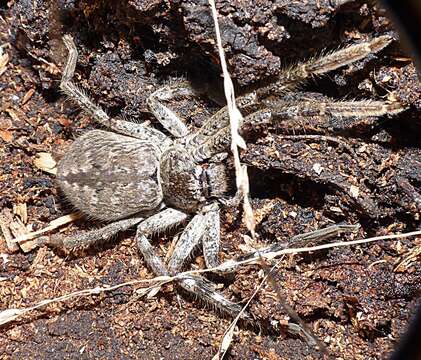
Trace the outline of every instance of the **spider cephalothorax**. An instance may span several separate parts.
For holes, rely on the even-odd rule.
[[[189,97],[196,95],[186,84],[180,87],[167,86],[153,93],[148,100],[150,110],[166,130],[175,140],[147,124],[141,124],[117,118],[111,118],[88,98],[72,81],[77,59],[76,48],[71,36],[65,36],[64,41],[69,51],[69,58],[63,74],[61,89],[110,131],[96,130],[90,131],[75,141],[58,166],[57,176],[60,187],[73,205],[88,216],[109,223],[102,228],[50,243],[70,249],[89,246],[133,226],[137,225],[136,240],[140,251],[150,268],[158,275],[178,274],[185,265],[196,247],[201,245],[207,267],[218,266],[219,238],[219,202],[228,190],[228,176],[225,164],[211,161],[228,150],[231,138],[227,110],[223,108],[205,122],[201,129],[192,132],[172,111],[161,102],[178,96]],[[332,123],[337,119],[352,119],[398,113],[404,109],[399,103],[392,101],[335,101],[328,98],[318,98],[296,92],[297,84],[317,75],[321,75],[380,51],[391,42],[390,36],[381,36],[370,41],[357,44],[295,66],[280,73],[277,81],[239,98],[238,103],[245,116],[244,123],[251,126],[263,123],[275,123],[281,121],[315,119],[320,122]],[[198,276],[187,275],[178,277],[178,285],[229,315],[236,315],[241,310],[240,306],[226,299],[215,291],[209,282]],[[167,265],[158,257],[148,239],[155,234],[181,224],[190,220],[177,242]]]
[[[166,203],[170,206],[189,212],[189,213],[196,212],[199,208],[206,200],[202,181],[204,169],[193,161],[190,154],[181,146],[174,146],[163,152],[160,163],[160,173],[161,183]]]

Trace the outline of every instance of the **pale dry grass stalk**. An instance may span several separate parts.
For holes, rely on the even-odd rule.
[[[11,308],[0,311],[0,326],[13,321],[22,316],[35,310],[48,305],[52,303],[61,302],[74,298],[88,296],[111,291],[126,286],[131,286],[139,284],[152,284],[144,289],[139,289],[138,292],[141,296],[149,294],[165,284],[187,276],[207,272],[214,272],[219,270],[223,270],[227,268],[227,264],[222,264],[220,267],[183,272],[174,277],[162,276],[144,280],[134,280],[107,287],[107,286],[85,289],[74,292],[50,299],[43,300],[31,306],[23,308]],[[286,254],[314,251],[330,248],[364,244],[384,240],[390,240],[410,237],[413,236],[421,236],[421,230],[408,233],[388,235],[346,242],[338,242],[311,247],[290,249],[284,249],[278,252],[269,254],[263,254],[260,258],[238,262],[230,262],[229,267],[253,264],[259,261],[263,258],[274,259],[272,258]],[[265,277],[242,311],[247,307],[249,303],[263,285],[267,278]],[[226,347],[227,341],[224,341],[224,348]],[[238,320],[237,318],[233,326],[234,327]],[[272,269],[278,265],[276,263]]]
[[[243,122],[243,117],[236,104],[234,88],[231,78],[229,74],[223,48],[221,35],[218,20],[218,16],[214,0],[209,0],[214,21],[218,49],[224,81],[224,90],[227,102],[227,106],[230,120],[231,136],[231,149],[233,154],[236,174],[236,180],[237,190],[243,198],[244,217],[245,223],[253,238],[255,234],[255,227],[256,223],[249,199],[249,183],[246,166],[241,164],[239,156],[239,152],[238,148],[246,149],[246,144],[244,140],[241,136],[238,131]]]
[[[241,261],[228,260],[217,267],[212,269],[196,270],[195,273],[206,272],[210,270],[213,271],[225,271],[228,269],[236,268],[240,266],[259,264],[262,259],[268,260],[272,260],[280,256],[288,254],[295,254],[307,252],[313,252],[327,249],[358,245],[385,240],[401,239],[414,236],[421,236],[421,230],[400,234],[395,234],[379,236],[363,239],[348,241],[343,241],[306,247],[282,249],[278,251],[267,253],[261,253],[259,257],[246,259]]]
[[[215,27],[218,51],[224,80],[224,89],[230,121],[231,137],[231,150],[233,154],[236,176],[237,195],[241,196],[243,200],[244,220],[247,228],[250,232],[254,241],[255,239],[255,232],[256,222],[249,198],[249,180],[246,166],[241,164],[239,156],[239,148],[246,149],[246,144],[244,140],[240,135],[238,131],[243,122],[243,117],[236,104],[235,97],[234,87],[230,76],[228,70],[225,57],[218,20],[216,5],[214,0],[208,0],[210,5]],[[237,316],[226,331],[221,343],[220,348],[214,359],[222,359],[225,355],[231,343],[235,327],[241,314],[263,285],[270,273],[268,273],[240,313]]]
[[[211,359],[214,360],[223,359],[227,352],[232,341],[234,335],[234,331],[237,324],[241,316],[254,298],[258,293],[263,286],[274,269],[277,267],[278,263],[277,263],[267,272],[262,280],[248,300],[239,313],[231,323],[225,332],[219,348],[218,353]]]
[[[80,290],[57,297],[43,300],[35,304],[35,305],[23,308],[11,308],[1,311],[0,312],[0,326],[4,325],[17,319],[28,313],[53,303],[63,302],[75,298],[89,296],[112,291],[122,287],[145,283],[152,283],[152,285],[145,289],[142,289],[141,295],[144,295],[158,287],[158,288],[167,283],[174,280],[175,277],[162,276],[147,280],[134,280],[111,286],[100,286],[93,288]]]
[[[41,235],[51,231],[60,227],[66,224],[73,222],[78,219],[82,217],[82,213],[74,212],[51,221],[45,228],[19,236],[12,240],[14,243],[18,243],[23,242],[37,238]]]

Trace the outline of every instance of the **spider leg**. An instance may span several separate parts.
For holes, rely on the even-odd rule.
[[[138,229],[136,235],[136,241],[139,249],[148,265],[156,275],[163,276],[167,276],[171,274],[176,274],[185,261],[189,256],[194,247],[199,243],[207,226],[206,219],[212,218],[216,214],[208,215],[196,215],[186,228],[179,241],[181,246],[176,247],[169,264],[169,270],[165,265],[157,254],[145,235],[150,234],[167,229],[174,221],[174,217],[170,214],[161,215],[167,210],[163,210],[158,218],[155,215],[138,225]],[[210,282],[199,276],[187,275],[177,279],[177,284],[184,290],[198,298],[206,304],[214,307],[224,313],[235,316],[241,311],[242,307],[224,298],[222,295],[215,291],[213,286]],[[246,320],[251,320],[248,314],[244,313],[242,318]],[[187,255],[181,253],[187,251]]]
[[[78,250],[90,248],[96,244],[107,240],[118,233],[126,230],[132,227],[142,221],[143,217],[136,217],[127,219],[120,220],[107,225],[99,229],[91,230],[81,234],[77,234],[65,237],[52,237],[43,243],[54,248],[58,248],[68,252],[73,252]]]
[[[378,117],[386,115],[393,115],[401,112],[406,109],[401,103],[390,101],[374,101],[369,100],[353,101],[335,101],[327,98],[322,100],[309,97],[296,97],[290,96],[291,100],[269,101],[263,101],[262,104],[266,105],[266,108],[260,109],[246,116],[244,120],[243,124],[257,125],[274,124],[287,120],[308,120],[312,127],[319,127],[323,129],[343,129],[351,126],[356,120],[367,117]],[[210,158],[216,154],[229,149],[231,141],[231,132],[228,124],[220,129],[212,136],[207,136],[205,141],[197,145],[189,144],[188,151],[196,162],[200,162]]]
[[[312,128],[317,127],[324,129],[342,129],[349,128],[356,120],[369,117],[378,117],[386,115],[393,115],[401,112],[406,109],[403,105],[397,102],[389,101],[359,100],[361,101],[335,101],[327,98],[321,100],[308,97],[303,97],[298,99],[277,101],[269,104],[272,118],[271,122],[275,124],[280,121],[289,120],[294,120],[307,121]]]
[[[229,126],[230,122],[227,107],[225,106],[207,120],[202,126],[192,137],[189,141],[189,146],[196,147],[207,142],[209,138],[213,136],[225,127]],[[255,92],[251,92],[236,98],[236,103],[242,114],[246,116],[258,110],[261,106],[259,102]]]
[[[198,298],[206,304],[211,306],[226,314],[235,317],[242,310],[241,306],[228,300],[216,291],[211,283],[202,277],[193,275],[186,275],[177,279],[177,284],[188,293]],[[160,258],[155,252],[152,246],[146,237],[142,234],[137,234],[136,237],[138,247],[148,265],[157,276],[169,276],[170,274],[165,265]],[[246,320],[251,320],[250,316],[244,312],[242,318]]]
[[[278,96],[289,92],[293,90],[301,83],[315,76],[319,76],[362,59],[370,55],[378,52],[391,43],[392,39],[389,35],[384,35],[363,43],[352,45],[325,55],[302,62],[285,70],[280,73],[276,82],[268,85],[237,98],[236,101],[239,108],[245,116],[252,116],[248,121],[254,122],[260,118],[262,112],[265,112],[262,102],[265,98]],[[212,143],[219,142],[215,139],[226,137],[228,132],[225,128],[229,125],[229,118],[227,108],[224,107],[209,119],[195,135],[190,139],[189,144],[193,148],[198,148],[203,147],[203,151],[197,150],[203,154],[196,157],[201,158],[205,159],[210,157],[206,154],[214,153],[214,151],[204,149],[215,147]],[[381,107],[381,102],[371,102],[372,107]],[[263,118],[269,118],[264,113]],[[253,116],[254,111],[259,114]],[[387,112],[387,106],[383,109]],[[364,105],[363,102],[359,105]]]
[[[308,79],[316,76],[320,76],[343,66],[351,64],[364,58],[370,55],[378,52],[390,44],[393,39],[389,35],[385,35],[373,39],[369,41],[349,46],[344,48],[316,58],[311,59],[288,68],[280,73],[277,82],[257,90],[257,94],[259,98],[282,94],[292,90],[300,84]]]
[[[193,218],[190,222],[186,227],[176,244],[174,248],[173,252],[168,263],[168,268],[171,274],[175,274],[179,272],[191,257],[194,249],[200,244],[207,227],[205,215],[197,214]]]
[[[242,309],[242,306],[227,299],[222,295],[216,291],[212,283],[202,277],[189,275],[180,279],[178,283],[181,288],[197,297],[198,298],[207,305],[212,307],[218,310],[222,313],[234,317],[238,315]],[[244,310],[240,318],[246,321],[252,321],[251,316]]]
[[[174,226],[187,219],[188,215],[180,211],[169,208],[144,220],[145,216],[139,217],[141,216],[116,221],[98,229],[91,230],[81,234],[77,234],[62,238],[54,237],[43,243],[52,247],[62,249],[68,252],[71,252],[92,247],[96,244],[106,241],[118,233],[126,230],[138,224],[141,226],[146,226],[149,228],[157,228],[156,232],[161,230],[159,226],[162,226],[161,218],[171,219],[171,222],[165,224],[165,229],[171,226]]]
[[[180,138],[186,136],[189,132],[185,124],[178,116],[175,112],[162,103],[175,98],[184,97],[193,97],[196,95],[192,88],[186,83],[183,84],[177,84],[177,86],[165,86],[152,93],[147,100],[148,105],[150,110],[163,127],[175,137]]]
[[[200,162],[210,158],[217,154],[225,151],[230,148],[231,140],[231,130],[228,122],[226,126],[220,129],[214,134],[211,136],[207,136],[205,141],[197,145],[189,144],[188,151],[196,162]],[[248,123],[253,124],[260,124],[269,123],[272,118],[272,111],[267,109],[262,109],[248,115],[244,119],[244,124]]]
[[[215,206],[207,212],[205,216],[206,218],[206,230],[203,236],[202,241],[203,253],[205,261],[207,268],[213,268],[218,266],[219,264],[218,254],[220,249],[220,214],[218,206]]]
[[[123,120],[116,118],[114,119],[109,117],[102,108],[95,104],[84,91],[75,84],[72,79],[75,71],[78,55],[76,46],[73,39],[70,35],[65,35],[63,38],[64,43],[69,52],[68,58],[63,73],[60,85],[61,90],[75,102],[85,111],[89,114],[100,124],[118,133],[135,137],[139,139],[152,141],[159,145],[164,144],[168,144],[170,141],[163,133],[153,128],[146,125]]]
[[[296,248],[310,246],[314,246],[334,237],[337,237],[342,234],[348,234],[358,232],[360,225],[336,224],[328,227],[297,235],[284,242],[279,242],[269,246],[247,254],[238,257],[233,260],[229,260],[221,264],[219,272],[223,273],[223,272],[227,273],[232,272],[239,266],[238,263],[255,260],[257,263],[262,256],[266,259],[273,259],[279,256],[279,252],[292,246]]]
[[[187,219],[188,215],[180,211],[171,208],[167,208],[159,213],[152,216],[140,223],[137,228],[135,239],[139,250],[142,254],[147,264],[156,275],[168,275],[169,273],[159,257],[155,252],[147,237],[157,233],[165,231],[181,223]]]
[[[184,266],[191,257],[194,250],[197,246],[202,245],[205,261],[208,268],[216,267],[219,263],[218,258],[220,238],[220,222],[219,209],[216,204],[212,204],[208,208],[204,210],[204,214],[199,214],[195,215],[184,231],[176,244],[172,254],[168,263],[168,268],[171,273],[178,273]]]

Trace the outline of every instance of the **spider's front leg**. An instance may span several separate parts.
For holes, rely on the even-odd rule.
[[[317,76],[321,76],[331,71],[363,59],[369,55],[377,53],[390,44],[392,40],[390,36],[384,35],[365,42],[349,46],[322,56],[313,58],[290,67],[280,72],[277,81],[261,88],[239,97],[236,99],[237,105],[246,117],[250,116],[249,120],[245,119],[244,123],[250,122],[254,123],[267,120],[271,117],[264,108],[267,103],[274,103],[287,93],[295,90],[299,84]],[[210,143],[215,142],[214,138],[221,138],[221,135],[227,133],[225,129],[229,124],[228,108],[224,107],[209,119],[198,132],[194,135],[190,141],[191,148],[199,147],[208,148]],[[202,149],[196,158],[205,159],[213,150]],[[370,104],[376,107],[387,107],[388,103],[377,102]],[[400,107],[399,103],[389,104],[393,107]]]
[[[351,126],[357,121],[364,118],[398,114],[406,109],[404,106],[397,102],[373,101],[369,100],[355,101],[336,101],[332,99],[326,98],[322,100],[305,96],[295,96],[289,95],[280,100],[263,102],[264,107],[246,116],[243,123],[245,125],[257,126],[264,125],[276,125],[284,121],[298,121],[302,125],[308,123],[312,128],[331,129],[343,129]],[[231,142],[231,131],[229,125],[218,130],[213,136],[206,136],[201,144],[189,144],[188,151],[196,162],[200,162],[210,158],[216,154],[226,151],[229,147]]]
[[[260,124],[264,122],[276,125],[285,121],[298,121],[301,126],[307,125],[313,129],[340,130],[352,127],[358,120],[370,117],[374,118],[389,115],[395,115],[405,110],[404,106],[397,102],[380,101],[372,100],[350,101],[338,101],[328,98],[318,96],[291,94],[281,100],[267,103],[267,107],[266,111],[270,114],[264,119],[257,117],[253,119],[252,124]]]
[[[139,225],[136,237],[138,247],[148,265],[156,275],[177,275],[190,257],[195,248],[202,243],[207,266],[218,266],[217,256],[219,249],[219,211],[216,207],[212,206],[202,214],[197,214],[187,226],[177,243],[169,261],[168,269],[159,257],[145,235],[153,233],[168,227],[167,224],[173,220],[162,217],[157,221],[152,224],[151,220],[154,216]],[[177,283],[184,290],[203,301],[207,305],[213,307],[230,316],[236,316],[241,311],[242,307],[226,299],[222,295],[215,291],[213,285],[205,279],[199,276],[190,275],[186,275],[178,278]],[[243,313],[242,319],[246,320],[250,320],[249,314]]]
[[[203,253],[206,265],[209,268],[216,267],[219,263],[218,258],[220,238],[220,220],[219,209],[216,204],[212,204],[202,212],[204,214],[197,214],[190,222],[177,242],[169,261],[168,266],[171,273],[176,274],[183,268],[191,257],[194,251],[198,246],[202,245]]]
[[[168,208],[157,214],[153,215],[138,225],[135,239],[139,250],[142,254],[147,264],[156,275],[161,276],[167,276],[169,273],[159,257],[155,253],[147,237],[157,233],[165,231],[172,227],[174,227],[185,221],[188,217],[188,215],[180,211],[170,208]]]
[[[320,76],[344,66],[349,65],[365,58],[382,50],[392,42],[393,38],[387,35],[383,35],[368,41],[352,45],[339,50],[333,51],[327,54],[312,58],[306,61],[301,62],[282,71],[278,76],[278,80],[274,83],[259,89],[256,93],[259,98],[269,97],[282,95],[297,88],[298,85],[309,79]]]

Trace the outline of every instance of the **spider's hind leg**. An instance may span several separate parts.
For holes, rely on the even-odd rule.
[[[127,121],[117,118],[110,118],[103,109],[99,106],[80,88],[73,82],[73,78],[76,66],[78,54],[76,46],[73,39],[70,35],[65,35],[63,38],[64,43],[69,52],[67,62],[64,69],[60,85],[61,90],[75,102],[96,121],[103,126],[121,134],[128,135],[143,140],[147,140],[164,146],[170,142],[170,141],[164,134],[157,130],[144,124]]]
[[[335,131],[348,129],[361,119],[379,117],[387,115],[394,115],[406,110],[405,106],[395,101],[382,101],[372,100],[338,101],[328,98],[318,96],[314,97],[307,95],[304,96],[291,94],[279,101],[271,102],[266,103],[271,114],[271,119],[269,122],[274,125],[279,124],[284,121],[298,121],[303,126],[307,126],[318,131]],[[285,124],[290,127],[290,123],[286,122]]]
[[[143,220],[141,217],[135,217],[116,221],[101,228],[92,230],[79,234],[71,235],[63,238],[54,236],[42,243],[51,247],[69,252],[76,252],[76,251],[90,248],[99,243],[104,242],[116,235],[118,233],[129,229]]]

